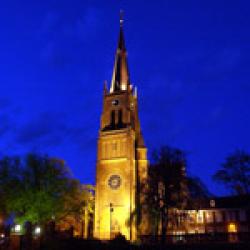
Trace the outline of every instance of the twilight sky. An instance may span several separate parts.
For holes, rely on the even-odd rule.
[[[188,172],[201,178],[215,194],[226,194],[227,190],[212,181],[211,176],[218,168],[228,154],[238,148],[250,151],[250,111],[250,70],[250,2],[246,0],[211,0],[207,1],[167,0],[115,0],[67,0],[10,0],[0,2],[0,157],[7,154],[14,155],[32,151],[49,154],[66,160],[74,175],[84,183],[95,183],[95,171],[96,147],[102,103],[102,93],[104,79],[110,83],[119,28],[119,10],[123,9],[125,13],[124,27],[131,80],[138,87],[140,119],[146,144],[149,149],[149,156],[154,148],[164,144],[180,148],[187,152],[188,160]]]

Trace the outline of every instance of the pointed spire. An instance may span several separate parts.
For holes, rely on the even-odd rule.
[[[134,92],[134,97],[137,98],[137,87],[135,85]]]
[[[125,43],[124,35],[123,30],[123,23],[124,21],[123,16],[123,12],[124,11],[120,10],[120,29],[119,38],[118,49],[123,50],[126,52]]]
[[[104,91],[104,96],[107,95],[108,91],[107,85],[107,81],[105,79],[104,84],[104,88],[103,93]]]
[[[123,24],[124,22],[123,17],[123,13],[121,10],[120,15],[120,29],[119,36],[118,45],[116,53],[115,62],[113,70],[112,83],[111,81],[110,93],[112,93],[116,91],[127,90],[129,85],[130,85],[129,78],[128,66],[127,61],[127,55],[123,30]]]
[[[120,10],[120,27],[124,26],[123,25],[124,19],[123,18],[123,14],[124,16],[123,10]]]

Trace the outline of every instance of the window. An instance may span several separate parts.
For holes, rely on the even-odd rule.
[[[228,222],[233,221],[237,220],[236,219],[236,216],[235,211],[229,210],[227,211],[226,212],[226,219]]]
[[[218,222],[222,222],[223,220],[223,216],[221,212],[222,211],[215,211],[215,221]]]
[[[113,143],[112,144],[112,150],[117,150],[117,143],[115,142]]]
[[[210,207],[215,207],[215,200],[210,200]]]
[[[236,233],[237,232],[237,228],[235,223],[229,223],[228,226],[228,232],[231,233]]]
[[[122,125],[122,110],[119,110],[118,117],[119,126],[120,125]]]
[[[240,221],[246,221],[246,211],[244,210],[240,210],[239,213],[239,217]]]
[[[111,127],[114,127],[115,125],[115,113],[114,109],[111,113],[111,119],[110,123]]]
[[[203,223],[204,222],[203,217],[203,211],[199,210],[197,212],[197,223]]]
[[[207,211],[206,214],[206,222],[208,223],[212,223],[213,221],[213,215],[212,211]]]
[[[196,219],[196,211],[194,210],[190,210],[188,213],[188,219],[189,223],[195,223]]]

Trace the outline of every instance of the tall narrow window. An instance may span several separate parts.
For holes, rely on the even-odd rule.
[[[122,110],[119,110],[118,117],[119,126],[122,126]]]
[[[115,112],[114,109],[111,113],[111,119],[110,123],[111,127],[115,127]]]

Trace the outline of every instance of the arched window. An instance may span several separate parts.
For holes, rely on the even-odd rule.
[[[115,127],[115,112],[114,109],[111,113],[111,118],[110,123],[111,127]]]
[[[121,126],[123,122],[122,121],[122,111],[120,108],[118,115],[118,120],[119,126]]]

